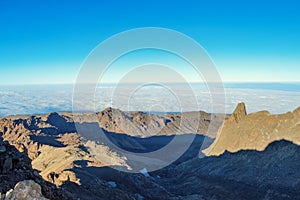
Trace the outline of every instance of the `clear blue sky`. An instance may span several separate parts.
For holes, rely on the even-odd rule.
[[[170,28],[181,32],[193,38],[206,49],[215,62],[223,80],[228,81],[269,81],[274,82],[289,81],[299,81],[300,67],[300,3],[295,0],[269,1],[247,0],[243,1],[239,0],[175,1],[150,0],[140,1],[90,1],[38,0],[34,1],[30,0],[0,0],[0,7],[0,84],[72,83],[75,79],[81,64],[92,49],[102,41],[112,35],[128,29],[151,26]]]

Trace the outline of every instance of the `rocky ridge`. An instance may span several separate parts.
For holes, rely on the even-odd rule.
[[[124,112],[118,109],[112,108],[110,107],[98,113],[97,114],[97,119],[100,127],[106,131],[110,132],[128,134],[126,135],[141,137],[146,137],[162,135],[172,135],[177,134],[196,133],[214,138],[215,134],[225,118],[227,117],[227,115],[221,114],[210,114],[202,111],[196,112],[185,112],[178,114],[167,114],[161,115],[151,114],[143,112]],[[80,117],[74,117],[78,118],[85,119],[81,115]],[[209,127],[212,130],[208,131]]]
[[[167,199],[177,200],[186,199],[294,199],[300,198],[298,163],[300,163],[298,156],[300,148],[289,141],[297,142],[298,129],[292,129],[298,126],[299,108],[293,112],[281,115],[272,115],[265,111],[251,114],[247,114],[245,104],[241,103],[237,107],[233,114],[227,119],[219,130],[217,138],[212,146],[207,149],[222,153],[200,159],[198,155],[202,143],[206,137],[199,132],[206,130],[213,119],[222,122],[219,117],[227,115],[211,115],[203,113],[199,121],[199,128],[193,143],[186,153],[178,160],[167,167],[154,172],[144,173],[126,173],[109,167],[116,166],[130,168],[131,163],[123,156],[115,152],[109,145],[96,141],[99,129],[114,143],[125,150],[136,152],[144,152],[155,151],[172,140],[173,136],[169,136],[173,131],[179,128],[181,115],[177,114],[163,115],[151,115],[140,112],[129,113],[109,108],[96,115],[99,120],[94,121],[90,114],[78,114],[73,118],[70,113],[53,113],[37,116],[28,116],[20,118],[8,118],[0,120],[0,131],[5,141],[0,144],[0,155],[6,155],[13,147],[15,153],[26,156],[29,176],[24,176],[28,170],[20,171],[21,177],[15,181],[7,180],[8,187],[1,190],[3,194],[14,188],[19,181],[32,180],[41,186],[42,195],[50,199]],[[235,146],[238,152],[230,153],[231,143],[218,143],[217,140],[223,141],[224,134],[231,142],[236,136],[230,134],[240,134],[237,138],[245,141]],[[175,132],[183,138],[188,132],[188,125],[200,112],[190,112],[190,118],[185,118],[187,132]],[[256,146],[250,143],[252,129],[265,133],[263,137],[257,137]],[[277,132],[273,125],[279,123],[282,128],[289,128],[287,134],[282,134],[281,129],[277,128]],[[38,187],[30,185],[29,190],[33,190],[38,192]],[[49,196],[49,189],[60,192]],[[7,156],[0,158],[2,167]],[[13,168],[7,171],[13,172],[17,165],[13,163]],[[256,118],[266,124],[255,123]],[[4,168],[10,168],[10,162],[6,161],[7,163]],[[138,133],[143,133],[143,137],[136,137]],[[282,139],[290,140],[286,141],[273,142]],[[220,128],[214,125],[215,130]],[[258,149],[261,145],[266,147]],[[279,132],[279,136],[273,134]],[[79,135],[78,128],[81,130]],[[167,135],[159,135],[163,133]]]
[[[292,142],[300,146],[300,107],[292,112],[290,112],[283,114],[271,114],[267,111],[262,111],[254,113],[248,114],[247,115],[245,103],[240,103],[235,110],[230,118],[224,122],[222,126],[219,130],[216,138],[213,144],[209,148],[204,151],[207,155],[218,155],[222,154],[226,151],[233,152],[237,152],[241,150],[253,150],[262,151],[271,143],[275,141],[282,140],[287,140]]]

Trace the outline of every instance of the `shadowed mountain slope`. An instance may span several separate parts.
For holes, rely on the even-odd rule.
[[[175,167],[167,168],[160,172],[154,173],[161,176],[161,182],[169,192],[178,196],[187,196],[182,199],[192,199],[192,196],[207,199],[279,199],[300,199],[300,156],[300,147],[290,142],[284,140],[271,143],[264,151],[260,152],[253,150],[245,150],[235,153],[226,152],[222,155],[218,157],[214,156],[206,157],[202,159],[194,159],[181,164]]]

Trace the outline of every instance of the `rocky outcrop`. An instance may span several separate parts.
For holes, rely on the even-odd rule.
[[[60,189],[58,189],[52,184],[47,182],[40,176],[38,171],[34,170],[31,165],[31,161],[27,155],[24,152],[22,153],[16,149],[14,145],[10,145],[8,141],[4,141],[0,135],[0,150],[1,148],[0,157],[0,194],[2,194],[2,197],[6,199],[32,199],[30,195],[41,194],[40,190],[47,198],[54,199],[69,199],[67,193]],[[25,180],[31,180],[37,183],[33,184],[31,181],[20,182]],[[37,186],[38,183],[41,186]],[[17,184],[18,182],[22,183]],[[10,190],[13,189],[13,191]]]
[[[226,151],[232,152],[236,152],[242,150],[255,150],[262,151],[271,143],[275,141],[284,139],[290,141],[294,142],[296,144],[300,145],[300,117],[299,113],[300,107],[293,112],[289,112],[285,114],[271,114],[267,111],[261,111],[256,113],[248,114],[246,113],[245,104],[241,103],[237,107],[230,118],[226,120],[220,129],[214,142],[208,149],[204,150],[204,153],[208,155],[218,155],[222,154]]]
[[[2,137],[0,137],[0,150],[1,148],[0,157],[0,174],[1,178],[0,191],[2,193],[6,191],[12,187],[17,181],[21,180],[29,175],[34,175],[30,173],[30,159],[25,155],[23,155],[7,142],[2,140]],[[17,172],[23,172],[20,174]],[[27,172],[29,172],[29,173],[28,175]]]
[[[2,119],[0,122],[0,132],[2,132],[2,137],[19,151],[23,153],[29,157],[28,161],[31,167],[31,160],[33,168],[40,171],[40,175],[46,180],[57,185],[61,185],[64,181],[69,180],[76,182],[77,180],[72,173],[64,170],[72,168],[74,161],[86,155],[86,153],[80,149],[81,143],[79,139],[78,134],[74,133],[76,130],[73,122],[69,122],[69,118],[61,116],[56,113],[51,113],[47,115],[37,116],[30,116],[24,119]],[[11,160],[7,159],[4,163],[5,169],[10,168]],[[49,174],[58,174],[55,179]]]
[[[236,108],[235,110],[228,120],[231,121],[235,121],[233,122],[239,123],[239,121],[243,119],[247,114],[246,110],[246,106],[245,103],[239,103]]]

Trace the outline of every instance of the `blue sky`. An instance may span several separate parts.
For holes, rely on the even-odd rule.
[[[300,4],[297,0],[273,1],[231,1],[214,0],[206,1],[160,1],[156,0],[146,1],[62,1],[2,0],[0,4],[0,66],[1,70],[0,77],[0,84],[20,84],[73,83],[82,63],[92,49],[104,40],[113,35],[129,29],[143,27],[162,27],[177,30],[193,38],[205,48],[214,61],[223,81],[288,82],[299,81],[300,67]]]

